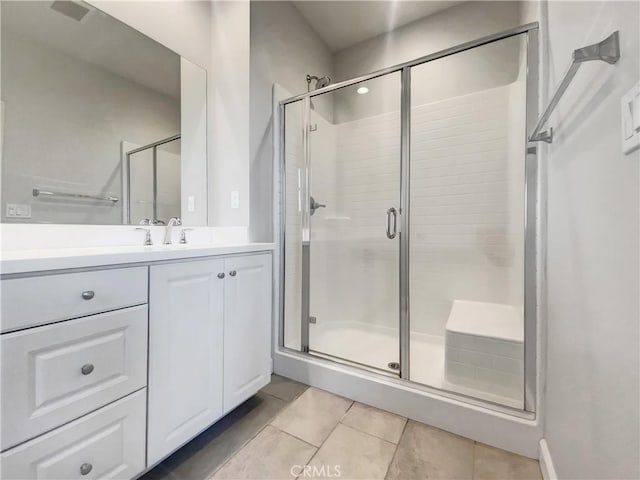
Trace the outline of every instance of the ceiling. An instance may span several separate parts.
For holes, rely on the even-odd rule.
[[[458,4],[463,1],[414,1],[410,0],[380,1],[334,1],[298,0],[292,2],[314,30],[323,40],[332,52],[336,52],[371,38]]]
[[[176,99],[180,99],[180,59],[179,55],[123,23],[84,3],[78,2],[90,9],[89,13],[80,21],[74,20],[50,8],[52,1],[11,1],[2,3],[2,27],[78,59],[99,66],[119,76]]]

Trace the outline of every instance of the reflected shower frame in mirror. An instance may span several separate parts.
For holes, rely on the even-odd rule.
[[[149,178],[154,187],[152,223],[162,223],[164,213],[179,216],[185,225],[207,226],[207,71],[154,39],[86,2],[2,2],[2,40],[1,142],[2,186],[1,223],[35,223],[113,225],[140,223],[131,213],[129,157],[133,149],[179,135],[179,166],[170,166],[171,173],[160,183],[157,178]],[[163,213],[156,205],[163,194],[172,207]],[[178,182],[163,192],[162,187],[177,172]]]

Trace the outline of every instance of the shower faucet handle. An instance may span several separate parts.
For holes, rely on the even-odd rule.
[[[310,215],[313,215],[318,208],[326,208],[326,206],[327,205],[316,202],[313,196],[311,196],[310,199]]]

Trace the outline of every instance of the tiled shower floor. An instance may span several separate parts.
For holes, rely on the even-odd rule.
[[[274,375],[271,384],[144,476],[144,480],[167,479],[286,479],[301,478],[384,479],[449,479],[542,480],[537,461],[509,453],[351,400]]]

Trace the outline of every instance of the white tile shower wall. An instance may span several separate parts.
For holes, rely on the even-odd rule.
[[[411,226],[411,313],[412,329],[441,336],[453,301],[459,299],[511,304],[520,304],[520,296],[509,297],[511,270],[522,271],[522,264],[514,259],[514,245],[521,241],[522,234],[509,229],[509,190],[522,189],[522,185],[509,183],[509,138],[519,132],[510,126],[510,93],[512,86],[508,85],[415,108],[412,113]]]
[[[413,108],[411,191],[412,199],[411,236],[412,330],[442,336],[453,299],[463,299],[522,305],[522,262],[518,247],[522,243],[521,200],[512,209],[508,203],[523,197],[523,183],[517,172],[523,158],[508,138],[518,135],[521,125],[511,121],[518,116],[511,97],[521,94],[522,84],[509,85]],[[312,251],[315,267],[312,276],[312,290],[319,301],[311,307],[322,321],[358,321],[396,327],[398,320],[397,288],[391,288],[398,276],[397,241],[385,237],[385,210],[392,205],[398,208],[399,188],[397,180],[399,168],[399,112],[393,112],[337,125],[321,124],[312,135],[312,144],[327,142],[331,135],[318,143],[323,128],[336,131],[335,167],[320,173],[331,156],[328,152],[319,165],[312,156],[314,176],[321,175],[326,198],[334,198],[336,203],[314,215]]]

